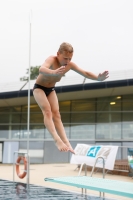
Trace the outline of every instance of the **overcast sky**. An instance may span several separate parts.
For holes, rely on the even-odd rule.
[[[31,66],[41,65],[48,56],[55,55],[61,43],[65,41],[71,43],[74,48],[73,62],[84,69],[96,73],[106,70],[113,71],[120,70],[133,69],[133,0],[0,0],[0,82],[10,82],[19,81],[26,73],[26,69],[29,68],[29,22],[30,10],[32,10],[31,39]],[[69,76],[76,75],[76,72],[70,72],[66,75]]]

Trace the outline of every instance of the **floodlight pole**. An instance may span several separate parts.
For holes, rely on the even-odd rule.
[[[32,11],[31,9],[29,16],[29,67],[28,76],[29,74],[28,79],[28,105],[27,120],[27,153],[29,156],[29,141],[30,127],[30,73],[31,59],[31,31],[32,17]],[[29,174],[27,174],[28,180],[29,178]],[[29,173],[29,170],[26,171]]]

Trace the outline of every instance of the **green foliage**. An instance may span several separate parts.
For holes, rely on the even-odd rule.
[[[31,66],[30,69],[30,80],[35,80],[37,77],[39,73],[39,70],[40,66],[34,66],[36,67]],[[20,78],[20,81],[28,81],[29,75],[25,76],[24,76]],[[26,74],[29,74],[29,70],[28,68]]]

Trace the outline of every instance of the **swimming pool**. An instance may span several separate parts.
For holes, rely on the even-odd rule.
[[[29,185],[29,189],[27,190],[26,184],[22,183],[7,181],[9,180],[4,180],[0,179],[0,199],[3,200],[20,200],[24,199],[29,200],[40,200],[44,199],[55,200],[104,200],[110,200],[112,199],[103,198],[92,196],[79,194],[71,192],[59,190],[58,189],[48,188],[40,186],[33,185],[31,184]]]

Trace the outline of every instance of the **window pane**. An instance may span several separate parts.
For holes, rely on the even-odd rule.
[[[39,106],[37,105],[39,104],[34,104],[30,105],[30,112],[41,112],[41,110]],[[26,112],[27,114],[28,110],[28,106],[26,105],[21,107],[22,112]]]
[[[123,135],[123,139],[133,139],[133,112],[123,112],[122,117],[122,121],[123,121],[122,125]]]
[[[109,111],[115,111],[113,112],[117,111],[121,111],[121,100],[116,100],[114,101],[109,101],[111,102],[109,103],[114,102],[116,103],[113,105],[110,104],[109,107]]]
[[[33,112],[41,112],[41,111],[40,107],[36,104],[34,105],[30,105],[30,110],[31,114]]]
[[[5,123],[9,123],[9,114],[7,113],[8,114],[2,113],[0,113],[0,124]]]
[[[10,116],[10,122],[13,123],[21,123],[21,113],[15,113],[17,114],[12,113]]]
[[[122,117],[122,121],[125,122],[131,121],[133,124],[133,112],[123,112]]]
[[[70,125],[68,124],[63,124],[65,131],[66,134],[69,139],[70,128]],[[45,129],[45,138],[48,139],[53,139],[51,135],[47,129]]]
[[[70,115],[72,114],[64,112],[63,112],[59,113],[61,114],[61,119],[63,124],[66,123],[70,123]]]
[[[123,111],[133,111],[133,95],[126,95],[124,96],[123,97]]]
[[[70,109],[71,101],[62,101],[64,102],[59,102],[59,108],[60,112],[66,112],[64,111],[69,112],[70,112]]]
[[[95,99],[90,99],[92,100],[87,99],[85,100],[79,100],[75,101],[77,100],[71,102],[71,112],[78,111],[83,111],[81,112],[87,111],[91,111],[92,112],[93,111],[94,113],[95,109]]]
[[[121,139],[122,137],[121,133],[122,135],[122,129],[121,131],[122,127],[121,122],[116,122],[118,123],[111,123],[110,126],[110,131],[112,135],[112,139]]]
[[[70,124],[64,124],[64,127],[67,138],[70,138]]]
[[[71,134],[70,138],[73,139],[94,139],[95,137],[95,125],[93,124],[87,124],[89,125],[83,124],[74,124],[76,125],[72,125],[71,128]]]
[[[96,139],[121,139],[121,123],[99,123],[101,124],[97,124],[96,127]]]
[[[42,112],[41,111],[39,112],[35,113],[37,112],[33,113],[30,113],[30,123],[43,123],[44,120]]]
[[[117,96],[113,97],[106,97],[98,98],[97,101],[97,111],[104,111],[102,112],[109,111],[120,111],[121,109],[121,97],[119,100]],[[113,103],[115,104],[110,104]]]
[[[41,111],[37,113],[30,113],[30,123],[43,123],[43,115]],[[27,123],[27,113],[25,112],[26,113],[22,113],[21,122],[22,123]]]
[[[52,139],[52,136],[46,128],[45,133],[45,139]]]
[[[27,129],[27,125],[22,125],[19,127],[18,127],[14,125],[14,127],[13,125],[11,130],[12,134],[12,138],[25,139],[27,139],[28,138],[28,133],[29,134],[29,140],[30,139],[34,139],[35,138],[37,139],[44,138],[44,135],[45,129],[43,125],[30,125],[30,128],[29,133],[28,132]]]
[[[31,139],[35,138],[40,139],[42,138],[43,140],[45,133],[45,127],[42,125],[30,125],[30,137]]]
[[[97,121],[98,123],[102,123],[117,122],[121,122],[121,113],[97,113]]]
[[[21,119],[21,123],[27,123],[27,113],[22,113]]]
[[[8,139],[9,133],[9,127],[6,125],[0,125],[0,139]]]
[[[110,117],[109,121],[112,122],[121,122],[121,113],[109,113],[109,119]]]
[[[98,98],[97,101],[97,111],[109,111],[109,104],[110,106],[109,102],[110,102],[109,98],[105,97],[103,98]]]
[[[97,123],[108,123],[109,121],[109,113],[97,113],[97,118],[96,116],[97,120]]]
[[[11,108],[9,107],[0,107],[0,113],[9,113]]]
[[[124,122],[122,123],[123,133],[123,139],[129,139],[129,140],[133,139],[133,121],[131,122]]]
[[[95,121],[95,113],[88,113],[82,112],[84,113],[76,112],[75,113],[71,113],[71,123],[94,123]]]
[[[21,113],[22,109],[22,106],[14,106],[16,107],[11,107],[13,112],[16,112]]]
[[[9,139],[19,139],[20,138],[21,128],[20,130],[21,126],[19,125],[10,125],[9,128],[10,126],[9,135]]]

